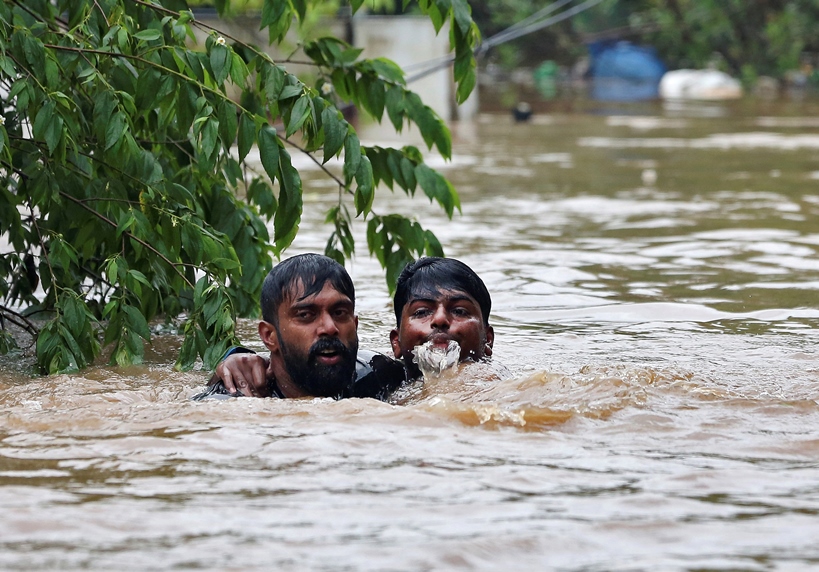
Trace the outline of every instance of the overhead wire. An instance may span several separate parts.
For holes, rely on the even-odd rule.
[[[502,32],[490,38],[479,46],[479,52],[529,34],[574,16],[603,2],[605,0],[588,0],[581,4],[566,10],[557,15],[538,22],[534,22],[524,26],[518,26],[516,29],[512,30],[515,26],[510,27],[511,32],[507,33]],[[565,1],[560,0],[557,4]]]
[[[491,48],[532,33],[570,18],[603,2],[605,0],[588,0],[551,17],[540,20],[545,16],[565,6],[575,0],[558,0],[526,18],[482,42],[474,51],[476,56],[480,56]],[[410,76],[406,79],[407,83],[414,82],[450,65],[454,62],[454,56],[449,55],[444,57],[416,64],[405,66],[407,70],[422,67],[422,71]]]
[[[519,30],[527,26],[535,23],[542,18],[553,12],[574,1],[575,0],[558,0],[516,23],[486,40],[479,47],[479,52],[484,52],[495,45],[499,45],[505,41],[507,37],[511,36]]]

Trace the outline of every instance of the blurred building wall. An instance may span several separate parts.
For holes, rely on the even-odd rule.
[[[420,16],[379,16],[355,15],[352,21],[353,46],[364,49],[363,56],[369,58],[384,57],[394,61],[405,70],[408,79],[449,56],[449,32],[447,24],[437,36],[430,19]],[[418,94],[422,100],[446,121],[461,119],[471,119],[478,111],[477,87],[467,101],[460,106],[456,105],[452,66],[447,65],[416,81],[409,83],[407,87]],[[229,20],[220,20],[214,11],[197,11],[195,15],[197,20],[222,31],[237,39],[263,48],[276,62],[289,58],[296,61],[306,59],[298,48],[297,34],[292,29],[282,47],[268,45],[268,30],[259,30],[259,16],[246,15]],[[315,27],[319,35],[331,34],[346,40],[349,32],[345,18],[326,20]],[[302,77],[314,72],[315,67],[290,63],[286,63],[287,70]],[[196,30],[200,43],[204,44],[204,33]]]

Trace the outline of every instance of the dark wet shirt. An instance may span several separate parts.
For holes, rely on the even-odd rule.
[[[385,355],[367,350],[358,350],[355,377],[339,398],[357,397],[362,398],[373,398],[386,401],[392,392],[399,388],[406,381],[406,373],[402,363]],[[220,378],[212,384],[203,392],[191,397],[195,401],[201,401],[207,399],[218,399],[222,400],[245,396],[239,391],[231,395],[225,387],[223,382]],[[268,379],[267,386],[270,397],[285,398],[273,379]],[[246,353],[251,351],[242,348]]]

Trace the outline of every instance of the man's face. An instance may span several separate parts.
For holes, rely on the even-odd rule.
[[[277,373],[277,381],[280,386],[288,381],[306,395],[336,397],[351,383],[355,372],[358,343],[357,330],[358,320],[354,312],[354,303],[345,295],[336,290],[328,283],[316,294],[302,299],[304,287],[299,282],[292,296],[287,296],[278,309],[278,324],[272,346],[267,341],[260,325],[260,333],[271,351],[271,363],[276,353],[280,356],[284,372]]]
[[[434,345],[445,349],[450,340],[456,341],[461,348],[460,361],[471,360],[476,361],[491,355],[494,336],[492,326],[485,326],[480,307],[475,299],[466,293],[458,290],[442,290],[442,291],[412,294],[403,309],[399,327],[391,332],[390,338],[395,357],[403,359],[411,377],[419,376],[420,372],[412,360],[412,349],[431,340]]]

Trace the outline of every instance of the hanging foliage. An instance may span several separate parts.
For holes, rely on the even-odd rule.
[[[402,69],[387,59],[361,59],[359,50],[332,36],[308,42],[303,49],[315,66],[316,83],[309,86],[263,52],[198,23],[183,0],[1,0],[0,5],[0,89],[5,90],[0,115],[0,239],[6,245],[0,253],[0,353],[13,347],[12,324],[24,329],[36,340],[37,363],[45,373],[69,372],[86,366],[107,347],[115,364],[140,363],[155,319],[177,323],[184,338],[176,367],[190,369],[199,357],[209,369],[235,340],[235,317],[256,315],[261,284],[274,258],[280,256],[297,234],[302,213],[302,181],[289,153],[307,151],[321,164],[343,155],[343,171],[332,176],[340,187],[339,199],[328,211],[329,237],[325,253],[343,263],[356,249],[351,229],[355,219],[366,221],[368,248],[387,270],[388,285],[407,259],[442,252],[435,235],[401,214],[373,212],[373,199],[380,183],[413,195],[418,188],[451,216],[460,203],[451,183],[426,165],[418,148],[389,149],[363,146],[338,108],[343,100],[381,120],[384,111],[397,131],[415,123],[428,147],[449,158],[451,141],[447,125],[406,86]],[[456,57],[455,75],[461,101],[474,86],[475,66],[471,54],[479,38],[466,1],[419,0],[419,6],[439,31],[447,20]],[[313,8],[311,0],[264,0],[261,22],[276,43]],[[248,168],[248,153],[257,146],[262,170]],[[194,27],[208,32],[204,45],[194,43]],[[222,0],[216,6],[224,13],[230,2]]]

